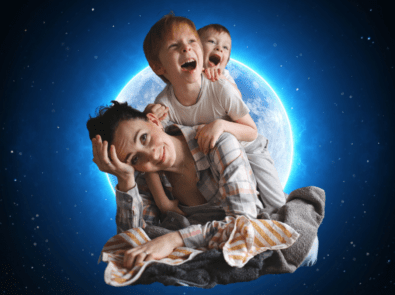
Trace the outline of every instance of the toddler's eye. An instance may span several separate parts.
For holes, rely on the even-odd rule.
[[[222,47],[227,50],[228,50],[228,47],[226,46]]]

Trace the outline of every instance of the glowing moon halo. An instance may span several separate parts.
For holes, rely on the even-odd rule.
[[[258,132],[269,139],[269,150],[275,163],[281,183],[285,187],[291,171],[293,155],[293,138],[289,119],[281,100],[269,84],[257,73],[249,67],[242,63],[231,58],[227,68],[234,79],[243,96],[243,98],[250,110],[250,114],[254,120],[258,128]],[[142,111],[148,103],[153,103],[156,96],[165,88],[165,83],[157,76],[152,71],[148,66],[130,80],[115,99],[121,102],[127,102],[133,107]],[[111,175],[106,174],[109,184],[115,194],[114,188],[116,183],[116,178]]]

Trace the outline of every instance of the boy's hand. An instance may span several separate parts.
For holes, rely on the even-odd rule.
[[[206,125],[199,125],[198,130],[196,134],[195,139],[197,139],[200,150],[205,154],[207,154],[208,153],[210,149],[214,148],[215,145],[219,137],[223,132],[224,131],[222,121],[224,120],[218,119]]]
[[[186,215],[178,206],[179,201],[177,200],[169,200],[169,202],[160,210],[164,213],[167,214],[167,212],[171,211],[177,213],[181,215],[186,216]]]
[[[110,148],[110,158],[108,155],[108,142],[106,141],[102,142],[100,135],[98,135],[92,139],[93,161],[98,167],[100,171],[112,174],[118,178],[118,189],[121,191],[127,191],[135,186],[134,172],[135,172],[134,168],[131,166],[121,162],[118,158],[116,153],[115,146],[112,145]]]
[[[222,72],[220,68],[214,67],[212,68],[208,68],[203,70],[207,78],[213,82],[214,82],[221,78],[225,78],[222,74]]]
[[[153,114],[161,121],[165,119],[168,114],[169,107],[159,104],[148,104],[145,109],[144,112],[144,114],[152,113]]]

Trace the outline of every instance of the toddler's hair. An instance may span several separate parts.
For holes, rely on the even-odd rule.
[[[219,33],[226,33],[231,37],[230,33],[227,28],[219,24],[210,24],[201,28],[197,31],[200,37],[210,29],[215,31]]]
[[[199,35],[193,22],[185,17],[175,16],[172,12],[171,14],[166,15],[153,25],[148,33],[145,38],[143,43],[143,47],[144,53],[149,64],[151,68],[158,62],[160,65],[159,53],[165,37],[166,33],[171,31],[175,25],[184,24],[188,25],[191,29],[195,33],[199,43],[200,43]],[[163,76],[158,76],[166,83],[170,82]]]

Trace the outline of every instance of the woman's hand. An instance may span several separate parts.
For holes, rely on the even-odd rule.
[[[135,186],[134,172],[135,172],[134,168],[130,165],[123,163],[118,159],[114,144],[110,148],[110,158],[108,155],[108,142],[106,141],[102,142],[100,135],[98,135],[92,139],[93,161],[98,167],[100,171],[112,174],[118,178],[118,189],[125,192],[129,190]]]
[[[177,231],[159,237],[135,248],[125,251],[124,258],[124,267],[128,269],[132,269],[136,265],[144,261],[159,260],[166,257],[172,253],[176,247],[180,247],[184,246],[184,243],[179,232]]]

